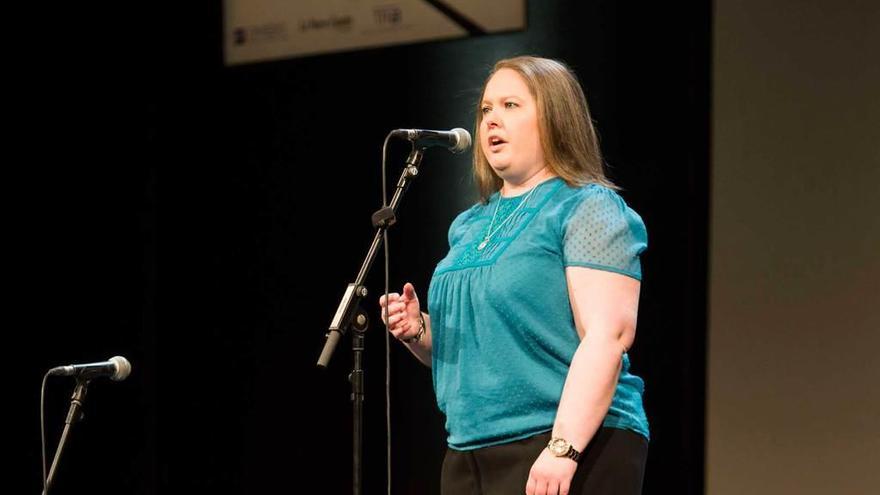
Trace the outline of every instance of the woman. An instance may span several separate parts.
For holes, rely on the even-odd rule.
[[[583,91],[569,69],[557,61],[533,57],[518,57],[497,62],[484,87],[476,118],[474,170],[482,201],[459,215],[449,229],[450,252],[437,266],[430,284],[426,314],[411,284],[379,301],[390,332],[432,371],[437,403],[447,417],[448,446],[440,482],[443,494],[640,494],[648,443],[648,426],[642,404],[643,381],[630,373],[627,352],[634,340],[641,275],[639,256],[646,247],[646,233],[641,218],[623,202],[604,175],[601,156]]]

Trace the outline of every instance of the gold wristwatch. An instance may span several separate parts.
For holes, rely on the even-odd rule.
[[[573,448],[569,442],[562,438],[557,438],[553,437],[549,442],[547,447],[550,452],[557,457],[566,457],[571,459],[576,462],[579,462],[582,453]]]

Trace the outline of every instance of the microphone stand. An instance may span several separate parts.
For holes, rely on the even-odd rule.
[[[364,337],[369,321],[366,313],[360,306],[360,302],[368,294],[364,282],[381,245],[386,230],[396,223],[396,212],[403,195],[408,188],[412,179],[417,177],[424,150],[414,145],[406,160],[404,169],[400,177],[390,204],[373,213],[372,222],[376,230],[374,238],[355,281],[347,286],[329,328],[325,345],[317,363],[319,368],[326,368],[339,341],[351,326],[354,330],[352,337],[353,369],[349,377],[352,387],[351,397],[353,409],[353,495],[361,495],[362,491],[363,410],[364,394],[364,373],[363,366]]]
[[[69,411],[66,419],[64,428],[47,478],[45,482],[45,488],[41,495],[47,495],[53,483],[57,467],[66,444],[71,427],[83,418],[83,414],[81,410],[87,391],[89,381],[77,377],[77,382],[72,395]]]

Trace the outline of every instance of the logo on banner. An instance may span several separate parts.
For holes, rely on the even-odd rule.
[[[402,9],[397,5],[382,5],[374,8],[374,19],[376,23],[381,26],[396,26],[401,24],[403,16]]]
[[[352,27],[354,23],[352,15],[344,15],[338,16],[334,15],[322,18],[308,18],[299,20],[299,31],[304,32],[331,29],[338,31],[349,31]]]
[[[288,35],[286,24],[277,22],[251,26],[242,26],[237,28],[232,31],[233,39],[233,43],[238,46],[249,44],[258,44],[287,41]]]

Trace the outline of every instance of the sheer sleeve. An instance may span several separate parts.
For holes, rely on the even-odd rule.
[[[605,187],[592,185],[584,188],[582,199],[573,209],[565,223],[563,237],[563,256],[565,266],[583,266],[623,274],[641,281],[640,255],[647,247],[647,232],[641,217],[627,205],[617,193]]]

